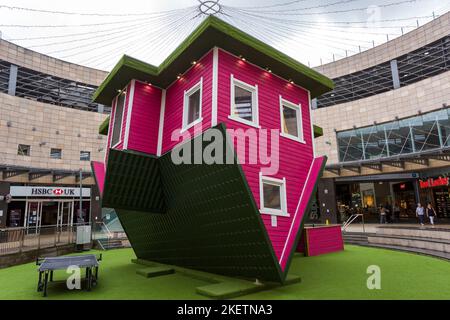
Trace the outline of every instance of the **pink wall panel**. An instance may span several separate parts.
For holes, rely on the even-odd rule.
[[[111,111],[109,125],[108,129],[107,144],[106,152],[105,157],[105,163],[106,163],[108,158],[109,152],[109,150],[111,146],[112,132],[113,124],[113,120],[115,116],[115,105],[117,98],[114,98],[111,105],[112,106]]]
[[[341,227],[339,226],[332,226],[328,227],[322,227],[310,228],[306,229],[307,238],[308,256],[315,256],[328,253],[340,251],[344,250],[344,246],[343,241]]]
[[[153,86],[137,81],[135,81],[135,86],[128,141],[128,149],[156,155],[158,139],[158,132],[160,117],[162,90]]]
[[[104,186],[105,178],[105,165],[103,162],[93,161],[92,164],[92,169],[95,176],[95,179],[97,183],[97,185],[99,189],[100,195],[103,195]]]
[[[298,204],[295,213],[291,218],[291,222],[290,227],[283,250],[280,260],[281,267],[284,269],[288,262],[289,254],[292,248],[296,246],[296,242],[298,230],[300,230],[302,222],[310,201],[314,195],[314,188],[318,179],[320,178],[320,174],[326,159],[325,157],[319,157],[314,159],[308,172],[306,181],[305,181],[303,190],[302,190]]]
[[[305,231],[303,230],[302,229],[300,238],[296,248],[296,252],[303,253],[305,253],[305,248],[306,244],[305,239]]]
[[[306,145],[283,137],[279,137],[279,172],[271,177],[281,179],[286,177],[287,209],[291,217],[277,217],[278,222],[276,227],[271,226],[271,216],[263,214],[262,217],[277,256],[280,259],[287,240],[287,235],[292,224],[292,219],[296,211],[299,199],[310,167],[313,160],[313,154],[309,105],[309,97],[307,91],[284,80],[262,69],[220,50],[219,55],[219,81],[218,104],[218,123],[225,122],[227,127],[233,129],[243,129],[254,128],[229,119],[231,98],[231,73],[235,79],[243,81],[253,86],[258,84],[259,116],[259,126],[264,129],[277,129],[281,131],[280,110],[279,96],[293,103],[302,105],[303,129]],[[260,205],[260,197],[259,174],[261,170],[261,165],[242,164],[243,170],[258,206]]]
[[[201,132],[211,127],[212,86],[212,50],[200,60],[188,71],[179,79],[170,86],[166,91],[166,104],[164,118],[163,140],[162,151],[164,153],[171,150],[180,141],[171,141],[172,132],[180,132],[182,128],[183,105],[184,93],[195,85],[203,78],[202,101],[202,116],[203,120],[201,126]],[[194,134],[194,129],[192,128],[187,131],[192,135]]]

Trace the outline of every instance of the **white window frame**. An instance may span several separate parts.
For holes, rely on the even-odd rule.
[[[113,139],[114,129],[116,122],[117,116],[116,118],[117,112],[117,106],[119,101],[120,95],[124,94],[124,103],[122,111],[122,122],[120,128],[119,138],[118,142],[114,145],[111,146],[111,148],[115,148],[116,147],[121,143],[122,143],[122,133],[123,127],[124,115],[126,107],[127,94],[127,90],[125,89],[122,91],[116,97],[116,99],[114,111],[114,118],[113,125],[111,129],[111,144],[113,143]]]
[[[233,74],[231,74],[230,81],[231,88],[230,99],[231,100],[230,105],[230,114],[228,118],[231,120],[239,122],[253,127],[260,128],[259,123],[259,111],[258,90],[258,86],[256,85],[253,86],[249,84],[235,78]],[[245,119],[239,117],[235,114],[234,110],[236,109],[235,102],[235,86],[237,86],[252,93],[252,115],[253,121],[249,121]]]
[[[303,128],[302,110],[302,106],[303,105],[299,104],[298,105],[287,100],[282,98],[281,94],[280,97],[280,125],[281,129],[280,132],[280,136],[296,141],[300,143],[305,144]],[[295,110],[297,114],[297,131],[299,135],[298,137],[288,133],[284,131],[284,115],[283,108],[285,107],[290,108]]]
[[[270,177],[264,176],[260,173],[260,213],[275,216],[289,217],[290,216],[287,210],[286,182],[286,178],[278,179]],[[280,198],[281,210],[277,210],[272,208],[266,208],[264,205],[264,187],[263,189],[264,184],[268,184],[278,186],[280,187]]]
[[[199,82],[186,91],[187,90],[184,91],[183,112],[182,124],[182,128],[181,132],[184,132],[194,126],[202,122],[203,121],[202,114],[202,107],[203,85],[203,78],[201,78]],[[189,97],[193,94],[199,90],[200,91],[199,108],[199,118],[188,124],[187,121],[188,121],[188,117]]]

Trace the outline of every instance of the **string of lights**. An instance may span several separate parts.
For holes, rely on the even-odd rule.
[[[0,9],[6,9],[12,11],[23,11],[37,13],[64,15],[90,16],[97,17],[119,17],[142,16],[153,16],[151,15],[170,13],[177,12],[181,12],[190,8],[183,8],[170,10],[150,12],[140,13],[97,13],[75,12],[60,11],[50,10],[46,10],[30,8],[14,6],[0,5]]]
[[[33,33],[24,37],[7,37],[8,41],[23,43],[25,47],[42,51],[46,54],[95,67],[104,66],[108,68],[125,52],[130,55],[136,55],[144,61],[160,61],[187,36],[186,30],[192,30],[208,15],[213,14],[281,50],[293,54],[304,51],[303,43],[308,42],[308,49],[319,52],[329,59],[336,60],[368,49],[412,30],[445,12],[446,8],[436,10],[433,14],[378,18],[372,21],[349,19],[349,13],[367,10],[367,6],[362,6],[363,0],[336,0],[332,2],[321,3],[311,0],[298,0],[257,6],[232,6],[215,3],[215,8],[210,8],[200,0],[200,5],[183,8],[150,12],[85,12],[63,11],[0,5],[0,14],[5,11],[34,14],[42,18],[49,15],[76,16],[97,19],[91,22],[82,20],[77,24],[38,24],[2,23],[0,27],[10,29],[33,29]],[[419,5],[424,0],[395,0],[376,4],[381,9]],[[337,17],[326,21],[316,19],[317,15]],[[373,39],[367,38],[369,34]]]

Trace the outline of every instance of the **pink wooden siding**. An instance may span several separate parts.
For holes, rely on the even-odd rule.
[[[302,221],[306,212],[309,203],[314,195],[314,187],[317,181],[320,177],[320,172],[323,166],[325,161],[325,157],[320,157],[314,159],[308,172],[307,177],[304,183],[304,187],[301,193],[298,205],[293,216],[291,216],[290,228],[286,235],[286,239],[284,247],[281,256],[280,260],[280,264],[283,270],[286,267],[292,248],[296,246],[296,242],[298,231],[300,230]]]
[[[182,128],[183,107],[184,95],[184,91],[187,91],[194,86],[203,78],[202,99],[202,116],[203,120],[200,126],[202,132],[211,127],[212,86],[212,50],[207,54],[194,66],[175,82],[166,90],[166,102],[164,118],[163,140],[162,151],[164,153],[171,150],[180,141],[171,141],[172,132],[180,132]],[[191,127],[188,131],[193,137],[194,129]]]
[[[240,80],[253,86],[258,85],[259,115],[259,124],[262,129],[278,129],[281,133],[280,104],[279,96],[293,103],[302,105],[303,131],[304,138],[306,143],[304,144],[279,136],[279,172],[271,177],[281,179],[286,177],[287,210],[291,217],[277,217],[277,227],[272,227],[270,215],[261,214],[277,257],[281,259],[282,254],[293,219],[307,175],[313,160],[313,154],[308,91],[292,84],[268,72],[219,49],[219,78],[218,107],[218,123],[225,122],[227,127],[233,129],[247,129],[254,128],[229,119],[231,98],[231,75],[233,74],[235,79]],[[244,164],[242,166],[249,185],[258,206],[260,206],[260,195],[259,174],[261,170],[261,164],[254,165]],[[268,150],[270,150],[270,137],[268,137],[269,145]],[[245,149],[248,151],[248,144]]]
[[[99,189],[100,195],[103,195],[104,186],[105,176],[105,165],[103,162],[99,162],[93,161],[92,164],[93,174],[94,172],[96,182]]]
[[[129,132],[128,143],[127,149],[156,155],[158,140],[158,132],[160,115],[162,90],[153,86],[137,81],[136,80],[135,86]]]
[[[303,230],[302,229],[301,234],[296,250],[296,252],[303,253],[305,253],[305,248],[306,244],[305,239],[305,230]]]
[[[111,146],[112,132],[113,125],[115,114],[115,112],[116,106],[115,106],[117,99],[116,97],[115,99],[113,99],[111,106],[112,106],[111,111],[109,124],[108,129],[107,144],[107,148],[105,156],[105,163],[107,163],[108,156],[109,154],[109,150]]]
[[[340,251],[344,250],[344,247],[342,235],[341,226],[331,226],[327,227],[322,227],[310,228],[306,229],[308,253],[307,251],[307,256],[315,256],[328,253]]]

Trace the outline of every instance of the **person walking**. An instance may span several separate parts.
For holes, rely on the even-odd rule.
[[[380,209],[380,224],[386,224],[386,208],[383,206],[381,206]]]
[[[429,219],[432,226],[434,226],[434,222],[436,215],[436,213],[431,203],[432,202],[428,202],[428,204],[426,210],[426,214]]]
[[[386,223],[392,223],[392,207],[388,202],[385,206],[386,216]]]
[[[400,220],[400,209],[397,203],[395,203],[393,208],[393,212],[394,222],[397,222],[397,224]]]
[[[418,203],[416,210],[416,218],[417,216],[422,227],[423,225],[424,227],[424,214],[425,214],[423,206],[422,207],[421,203]]]

